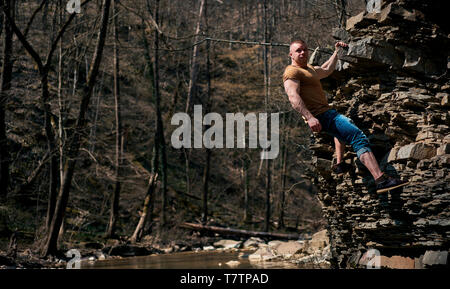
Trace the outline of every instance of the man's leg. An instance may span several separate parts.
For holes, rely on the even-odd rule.
[[[336,163],[337,164],[333,165],[332,169],[335,174],[341,174],[345,173],[351,169],[351,166],[347,164],[343,161],[344,157],[345,143],[341,142],[338,138],[334,137],[335,146],[336,154]]]
[[[370,145],[368,139],[362,131],[348,118],[339,114],[334,117],[332,124],[328,128],[330,132],[352,146],[361,162],[365,165],[375,180],[377,191],[377,193],[381,193],[406,185],[409,181],[404,181],[397,178],[393,178],[384,174],[380,169],[375,157],[370,148]]]
[[[369,151],[360,155],[359,159],[366,167],[372,175],[375,180],[376,180],[384,174],[382,173],[380,169],[377,161],[373,153],[374,152]]]
[[[337,159],[336,164],[342,163],[344,155],[345,144],[341,143],[335,136],[334,138],[336,153],[336,157]]]

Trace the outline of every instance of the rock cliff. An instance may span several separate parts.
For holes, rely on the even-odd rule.
[[[315,143],[311,145],[318,177],[315,181],[319,188],[319,197],[323,207],[323,213],[327,220],[332,253],[331,264],[337,268],[348,268],[365,266],[370,259],[367,250],[376,249],[380,254],[381,266],[395,268],[422,268],[432,266],[448,266],[448,254],[450,247],[450,133],[449,94],[450,90],[449,67],[450,46],[448,21],[442,18],[442,1],[397,0],[393,1],[381,1],[381,10],[371,8],[347,20],[347,27],[333,30],[333,37],[349,42],[349,48],[343,53],[337,71],[322,84],[329,94],[329,101],[339,112],[351,118],[366,134],[383,171],[410,180],[408,186],[377,196],[373,179],[348,146],[345,161],[354,166],[350,172],[339,176],[332,173],[331,168],[334,150],[332,138],[322,133],[315,137]],[[314,53],[311,62],[321,63],[330,55]]]

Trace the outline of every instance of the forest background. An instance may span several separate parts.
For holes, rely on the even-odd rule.
[[[66,243],[101,240],[105,237],[139,241],[148,234],[165,243],[189,238],[192,232],[178,228],[184,221],[256,231],[310,233],[320,230],[325,224],[313,181],[310,131],[297,112],[293,111],[283,90],[281,76],[289,61],[287,44],[298,38],[305,40],[310,48],[333,47],[332,29],[343,25],[348,17],[364,10],[366,2],[362,0],[267,0],[263,1],[189,0],[84,0],[78,13],[68,14],[65,0],[21,1],[3,0],[1,18],[2,72],[0,124],[1,162],[0,199],[0,250],[6,250],[11,233],[16,232],[20,246],[40,250],[44,255],[51,254]],[[171,124],[171,117],[178,112],[192,113],[193,105],[203,105],[203,112],[217,112],[225,118],[225,113],[280,113],[280,155],[272,161],[260,160],[261,149],[174,149],[169,141],[175,126]]]

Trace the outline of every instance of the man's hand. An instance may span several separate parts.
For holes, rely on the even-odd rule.
[[[321,131],[322,128],[320,123],[319,120],[313,117],[311,117],[307,122],[310,127],[312,131],[317,133]]]
[[[348,44],[345,43],[341,41],[337,42],[335,45],[335,49],[337,50],[341,47],[348,47]]]

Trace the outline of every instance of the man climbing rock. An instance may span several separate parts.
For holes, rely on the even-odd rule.
[[[372,151],[367,137],[350,119],[340,114],[329,106],[326,96],[321,86],[320,79],[327,77],[334,71],[338,58],[338,51],[343,47],[349,46],[343,42],[337,42],[335,45],[335,50],[331,57],[321,66],[313,66],[308,63],[308,49],[306,44],[302,39],[291,42],[289,55],[291,59],[291,64],[286,67],[283,76],[284,87],[293,108],[301,114],[305,119],[312,131],[318,133],[322,131],[334,136],[337,156],[337,162],[333,169],[336,173],[343,173],[346,169],[343,157],[345,143],[350,144],[360,160],[367,168],[375,180],[377,193],[383,193],[396,188],[406,185],[408,182],[389,176],[380,170],[378,163]]]

